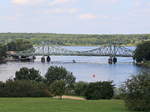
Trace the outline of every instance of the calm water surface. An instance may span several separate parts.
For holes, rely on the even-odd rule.
[[[90,82],[97,81],[102,81],[113,80],[116,85],[119,85],[132,75],[133,75],[141,71],[143,69],[131,63],[133,62],[132,58],[118,58],[118,63],[115,65],[111,65],[107,64],[108,60],[108,57],[90,56],[51,56],[52,62],[50,63],[41,63],[40,60],[41,57],[39,55],[35,61],[36,62],[25,62],[27,63],[19,62],[8,62],[5,64],[1,64],[0,67],[0,81],[5,81],[9,78],[13,78],[15,74],[15,72],[19,70],[20,68],[25,67],[31,68],[33,67],[41,72],[42,75],[44,75],[49,67],[52,66],[61,66],[65,67],[68,70],[72,72],[76,77],[78,82],[79,81],[86,81]],[[67,48],[70,50],[87,50],[95,48],[96,47],[64,47]],[[77,63],[72,63],[72,60],[76,60]],[[92,77],[95,73],[96,77],[94,78]]]

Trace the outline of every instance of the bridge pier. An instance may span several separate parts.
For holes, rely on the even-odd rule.
[[[47,62],[50,62],[51,60],[50,56],[47,56]]]
[[[114,57],[110,56],[109,60],[108,58],[108,63],[111,64],[116,64],[117,63],[117,59],[114,55]]]
[[[117,58],[115,57],[113,57],[113,64],[116,64],[117,62]]]
[[[45,63],[45,57],[44,55],[41,59],[41,62],[44,63]]]
[[[111,56],[110,56],[108,60],[108,63],[111,64],[113,63],[113,60]]]

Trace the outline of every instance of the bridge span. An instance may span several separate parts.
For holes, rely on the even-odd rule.
[[[117,45],[109,46],[100,46],[94,49],[89,50],[85,51],[75,51],[67,49],[63,47],[55,46],[49,46],[45,45],[47,46],[35,46],[34,49],[30,49],[26,51],[16,52],[15,56],[44,56],[57,55],[70,56],[68,55],[73,56],[109,56],[116,57],[114,56],[121,57],[132,57],[134,53],[134,51],[130,49],[123,46],[115,46]]]

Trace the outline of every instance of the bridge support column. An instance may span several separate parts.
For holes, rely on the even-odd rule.
[[[115,57],[113,57],[113,63],[116,64],[117,62],[117,58]]]
[[[108,60],[108,64],[112,64],[113,62],[112,56],[110,56]]]
[[[50,56],[47,56],[47,62],[50,62],[51,60]]]
[[[45,63],[45,59],[44,55],[41,59],[41,62],[44,63]]]

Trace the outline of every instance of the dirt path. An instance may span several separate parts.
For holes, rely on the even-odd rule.
[[[79,97],[73,96],[69,96],[63,95],[62,98],[65,99],[66,99],[79,100],[85,100],[87,99]],[[61,98],[59,97],[54,97],[57,98]]]
[[[79,97],[71,96],[65,96],[65,95],[61,98],[65,99],[69,99],[78,100],[85,100],[87,99]]]

